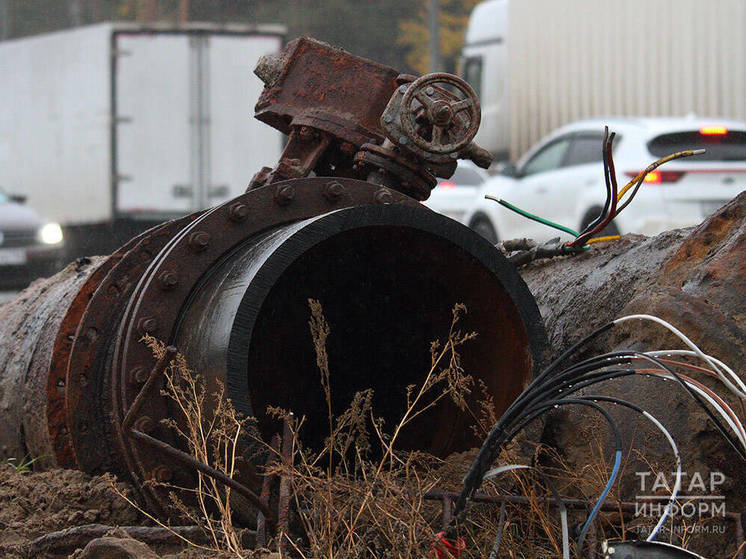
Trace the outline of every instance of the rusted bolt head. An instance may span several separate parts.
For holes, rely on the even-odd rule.
[[[354,144],[353,144],[349,142],[342,142],[340,146],[340,150],[345,154],[350,155],[354,154],[357,150]]]
[[[155,429],[155,424],[153,420],[149,416],[145,415],[140,417],[135,420],[133,424],[133,428],[138,431],[145,433],[150,433]]]
[[[386,189],[387,188],[382,188],[377,191],[374,196],[375,202],[379,204],[389,204],[393,202],[393,196],[390,190]]]
[[[445,126],[449,124],[451,120],[453,115],[453,111],[448,103],[443,101],[439,101],[434,104],[432,111],[432,116],[434,121],[436,125],[441,126]]]
[[[205,250],[208,248],[210,241],[210,237],[209,233],[202,231],[198,231],[191,234],[188,241],[188,244],[191,249],[196,252],[200,252]]]
[[[171,480],[173,476],[173,473],[171,469],[165,466],[158,466],[153,472],[153,478],[159,482],[167,482]]]
[[[141,333],[146,334],[153,334],[157,328],[158,324],[156,319],[153,317],[144,317],[139,320],[138,325],[138,329]]]
[[[130,380],[133,384],[139,384],[144,383],[147,379],[149,373],[145,368],[138,366],[132,369],[129,376]]]
[[[299,130],[299,135],[302,140],[307,141],[313,138],[314,134],[314,132],[310,127],[306,126],[301,126]]]
[[[248,216],[249,210],[248,206],[242,203],[238,202],[233,204],[229,207],[228,216],[231,221],[238,222],[242,221]]]
[[[254,70],[254,73],[268,86],[272,86],[279,76],[283,66],[283,62],[280,56],[268,54],[260,57]]]
[[[278,186],[275,192],[275,199],[278,204],[282,206],[288,205],[294,199],[295,195],[295,190],[293,186],[287,185],[281,185],[283,186]]]
[[[345,190],[344,186],[340,183],[336,181],[331,181],[325,184],[323,194],[326,199],[330,201],[335,201],[341,197],[344,194]]]
[[[166,270],[159,275],[159,279],[162,290],[166,291],[174,289],[178,284],[178,276],[174,272]]]

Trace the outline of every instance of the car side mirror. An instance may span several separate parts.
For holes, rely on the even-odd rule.
[[[502,163],[498,164],[496,169],[498,174],[505,176],[512,177],[517,177],[519,173],[517,168],[515,164],[511,162]]]
[[[7,197],[12,201],[18,204],[25,204],[27,197],[24,195],[14,195],[12,194]]]

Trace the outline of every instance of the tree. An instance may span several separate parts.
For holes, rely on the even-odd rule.
[[[439,13],[440,53],[442,66],[444,71],[453,72],[457,70],[458,58],[462,47],[469,14],[479,0],[441,0]],[[407,49],[406,59],[409,66],[413,68],[416,73],[424,73],[428,71],[430,66],[428,46],[429,33],[428,24],[428,0],[418,0],[418,8],[415,17],[399,23],[399,44]]]

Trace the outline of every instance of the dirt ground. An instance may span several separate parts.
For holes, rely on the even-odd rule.
[[[48,533],[73,526],[86,524],[131,525],[142,521],[141,515],[112,490],[113,477],[108,476],[91,477],[81,471],[65,470],[55,470],[43,472],[33,472],[15,468],[8,463],[0,464],[0,555],[7,558],[34,557],[30,545],[34,539]],[[131,494],[131,489],[127,484],[117,483],[120,490]]]

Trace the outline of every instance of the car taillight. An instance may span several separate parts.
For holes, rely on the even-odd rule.
[[[727,135],[728,131],[727,127],[719,126],[706,126],[708,127],[703,127],[698,130],[701,135],[712,136],[718,136]]]
[[[456,186],[455,183],[446,180],[439,183],[439,187],[444,188],[453,188]]]
[[[654,170],[647,174],[644,179],[644,183],[650,184],[673,183],[679,180],[685,173],[684,171],[664,171]],[[626,175],[631,178],[635,178],[639,172],[625,172]]]

